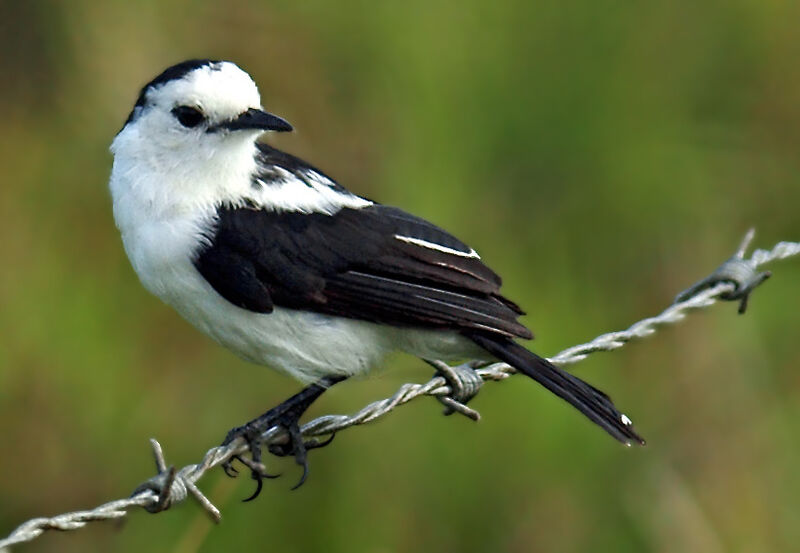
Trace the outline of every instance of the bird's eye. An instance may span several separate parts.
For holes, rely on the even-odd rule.
[[[189,106],[178,106],[173,109],[172,113],[180,123],[185,127],[190,128],[194,127],[203,122],[205,118],[202,112],[196,108]]]

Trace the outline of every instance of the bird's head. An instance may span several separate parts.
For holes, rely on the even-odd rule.
[[[197,158],[207,157],[217,151],[255,140],[264,131],[291,131],[292,127],[287,121],[262,109],[258,89],[249,75],[232,62],[207,60],[189,60],[170,67],[144,86],[125,124],[112,145],[112,150],[116,155],[122,149],[136,149],[156,155],[169,153],[170,159],[178,159],[183,153]]]

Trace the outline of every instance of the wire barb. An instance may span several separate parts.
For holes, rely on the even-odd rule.
[[[746,252],[755,235],[755,230],[750,228],[736,253],[716,269],[712,274],[696,283],[676,296],[675,303],[683,302],[695,295],[700,291],[720,283],[730,283],[734,285],[734,290],[719,295],[720,299],[732,301],[740,300],[738,314],[744,314],[747,308],[749,296],[756,288],[772,275],[769,271],[757,272],[758,264],[752,259],[744,259]]]
[[[160,443],[151,439],[158,475],[137,487],[130,498],[109,502],[87,511],[78,511],[55,516],[31,519],[18,527],[5,539],[0,539],[0,553],[7,553],[7,547],[33,540],[47,530],[72,530],[84,527],[88,522],[124,518],[132,507],[141,507],[153,513],[163,511],[192,495],[216,523],[220,521],[220,512],[200,491],[195,483],[209,470],[247,452],[248,446],[241,439],[209,450],[200,463],[186,466],[177,471],[167,464]],[[748,295],[768,277],[770,273],[757,273],[758,267],[769,262],[800,255],[800,242],[780,242],[770,250],[756,250],[748,260],[743,257],[753,237],[752,229],[747,234],[736,254],[710,276],[678,295],[674,303],[658,315],[638,321],[625,330],[604,334],[587,343],[568,348],[548,360],[560,366],[577,363],[592,353],[619,349],[632,340],[650,336],[662,326],[679,322],[691,311],[709,307],[719,300],[741,300],[740,313],[746,308]],[[478,413],[465,405],[478,392],[483,381],[502,381],[516,373],[512,366],[502,363],[479,365],[472,363],[451,367],[439,361],[428,361],[438,373],[425,384],[404,384],[392,397],[371,403],[352,415],[325,415],[307,423],[300,429],[304,439],[312,439],[331,435],[346,428],[371,422],[420,396],[434,396],[452,410],[478,420]],[[265,445],[286,443],[288,437],[282,428],[273,427],[262,433],[261,440]]]
[[[178,479],[174,465],[167,467],[163,451],[158,441],[151,438],[150,442],[152,447],[158,474],[138,486],[130,496],[134,497],[149,489],[157,495],[157,500],[154,504],[145,506],[146,510],[151,513],[157,513],[168,509],[174,501],[179,502],[183,501],[187,494],[187,489],[183,478]]]
[[[466,363],[461,365],[453,366],[438,360],[424,360],[436,369],[435,375],[443,378],[449,389],[449,394],[436,397],[445,406],[444,415],[448,416],[457,412],[475,421],[481,420],[479,412],[465,405],[477,395],[484,381],[475,371],[476,366],[472,363]]]

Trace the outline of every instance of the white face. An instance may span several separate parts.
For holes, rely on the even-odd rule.
[[[246,191],[255,168],[256,138],[267,129],[285,130],[270,124],[269,115],[261,111],[259,91],[249,75],[230,62],[199,63],[194,67],[174,66],[151,82],[143,91],[127,123],[115,138],[111,146],[114,159],[110,184],[118,224],[122,225],[146,205],[149,211],[148,217],[157,218],[156,212],[178,212],[195,206],[236,198]],[[241,117],[251,113],[262,118],[255,122]]]
[[[187,148],[219,147],[227,139],[245,137],[251,140],[261,132],[257,129],[234,133],[224,132],[208,132],[216,125],[233,119],[251,109],[261,109],[260,96],[256,85],[249,75],[231,62],[215,62],[192,70],[181,77],[147,89],[144,96],[144,105],[135,107],[132,118],[119,135],[134,132],[140,140],[147,141],[147,148],[173,150]],[[112,150],[116,153],[119,141],[115,140]]]

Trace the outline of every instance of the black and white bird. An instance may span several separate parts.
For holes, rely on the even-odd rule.
[[[114,217],[131,263],[145,288],[171,306],[196,327],[246,360],[281,371],[309,385],[303,391],[256,419],[231,431],[225,441],[245,437],[256,462],[260,457],[257,435],[275,424],[284,426],[292,440],[287,449],[307,469],[304,446],[297,423],[304,410],[330,385],[377,368],[388,353],[399,350],[426,359],[500,359],[568,402],[622,443],[643,443],[628,420],[604,393],[517,344],[515,338],[530,339],[533,334],[519,322],[520,307],[500,294],[501,280],[469,246],[426,220],[353,194],[316,168],[258,140],[265,131],[291,131],[288,121],[263,111],[259,91],[250,76],[231,61],[191,60],[170,67],[145,86],[111,148],[114,158],[110,180]]]

